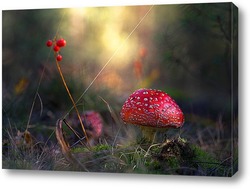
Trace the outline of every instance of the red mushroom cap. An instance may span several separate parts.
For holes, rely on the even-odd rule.
[[[121,111],[121,119],[126,123],[134,124],[136,125],[152,127],[159,128],[166,128],[171,127],[178,128],[182,126],[184,122],[184,117],[183,113],[179,107],[173,99],[169,95],[164,92],[159,90],[149,89],[139,89],[129,96],[129,97],[124,104]]]
[[[92,137],[96,139],[100,137],[102,133],[103,129],[103,121],[101,116],[98,112],[92,111],[85,111],[83,115],[81,115],[82,120],[85,121],[86,125],[86,132]]]
[[[103,121],[102,117],[99,112],[88,110],[89,111],[84,111],[80,116],[83,122],[84,127],[87,133],[89,139],[98,139],[101,135],[103,131]],[[73,114],[71,118],[70,116],[69,122],[73,127],[77,128],[81,128],[80,126],[80,122],[77,115],[75,114]]]

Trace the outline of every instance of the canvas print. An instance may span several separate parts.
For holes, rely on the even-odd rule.
[[[188,4],[124,6],[64,8],[62,9],[2,10],[2,160],[2,169],[9,169],[67,171],[136,174],[212,176],[221,177],[232,177],[238,170],[238,8],[232,3],[204,3],[200,4]]]

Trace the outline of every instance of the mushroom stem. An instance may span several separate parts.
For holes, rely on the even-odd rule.
[[[154,143],[156,141],[156,137],[158,132],[165,132],[169,129],[167,128],[151,128],[143,126],[140,126],[140,128],[142,132],[143,138],[147,140],[149,142]]]
[[[140,128],[142,132],[143,138],[147,140],[149,142],[153,143],[155,140],[157,132],[157,130],[153,128],[149,128],[144,126],[140,126]]]

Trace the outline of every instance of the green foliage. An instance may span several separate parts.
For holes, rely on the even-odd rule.
[[[106,144],[100,144],[95,146],[94,146],[93,150],[97,152],[100,151],[104,150],[108,150],[111,149],[111,146],[110,146]]]
[[[82,153],[87,152],[90,150],[88,148],[84,147],[76,147],[71,149],[72,153]]]
[[[219,162],[217,159],[207,152],[203,150],[199,147],[198,146],[192,145],[192,147],[191,147],[194,152],[194,156],[193,161],[200,165],[202,168],[207,169],[214,167],[213,163],[214,164],[218,164]]]

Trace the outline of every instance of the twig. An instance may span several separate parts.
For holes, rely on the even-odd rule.
[[[147,157],[149,155],[149,151],[150,151],[152,147],[163,145],[160,143],[156,143],[158,144],[154,144],[150,145],[144,156],[145,157]]]

